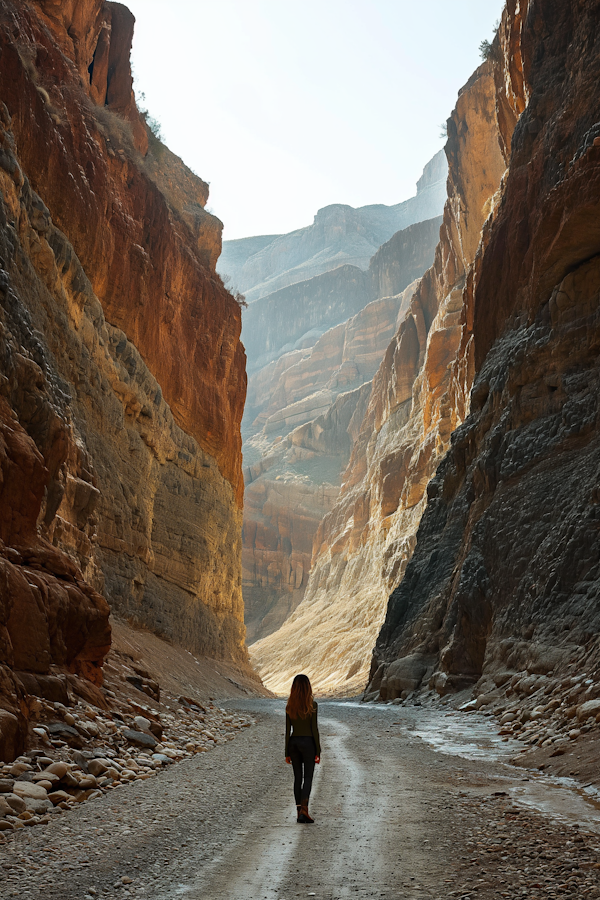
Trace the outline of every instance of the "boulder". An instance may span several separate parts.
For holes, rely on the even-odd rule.
[[[14,794],[24,799],[38,799],[42,800],[47,799],[48,794],[45,788],[37,784],[17,780],[14,784],[13,791]]]
[[[3,798],[13,811],[13,814],[17,815],[25,811],[27,807],[26,802],[23,798],[13,793],[3,795]]]
[[[591,716],[596,717],[599,712],[600,714],[600,698],[587,701],[577,707],[576,713],[578,721],[584,721]]]
[[[61,780],[69,770],[69,766],[65,762],[59,761],[51,764],[44,770],[44,774],[57,776]]]
[[[72,800],[71,795],[66,792],[62,790],[52,791],[48,796],[48,798],[54,806],[56,806],[63,802],[68,802]]]
[[[97,784],[97,780],[93,775],[89,774],[82,777],[79,782],[79,787],[83,790],[87,790],[96,788]]]
[[[105,773],[111,766],[111,762],[106,759],[97,758],[89,760],[87,764],[87,768],[89,773],[97,777]]]
[[[134,723],[137,730],[146,733],[150,733],[151,724],[150,720],[142,716],[139,715],[134,718]]]
[[[153,735],[129,729],[123,729],[122,733],[127,741],[141,747],[149,748],[153,749],[158,743]]]
[[[82,749],[84,742],[77,729],[63,722],[53,722],[48,725],[48,731],[50,735],[57,737],[67,742],[72,747],[78,749]]]
[[[413,692],[419,687],[428,667],[427,659],[420,654],[413,654],[394,661],[388,666],[381,684],[380,691],[381,699],[390,700],[400,696],[403,691]]]
[[[24,773],[32,770],[32,766],[27,763],[19,762],[11,766],[9,770],[9,775],[15,778],[17,778]]]

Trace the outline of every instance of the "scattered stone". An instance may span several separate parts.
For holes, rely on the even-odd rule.
[[[72,800],[71,796],[66,792],[62,790],[58,790],[49,794],[49,799],[54,806],[56,806],[63,802],[68,802]]]
[[[2,797],[8,804],[16,814],[23,812],[27,808],[25,800],[15,794],[11,793]]]
[[[14,777],[17,778],[24,773],[33,770],[33,767],[29,763],[19,762],[11,766],[9,770],[9,774]]]
[[[579,722],[584,721],[591,716],[596,717],[600,712],[600,698],[589,700],[577,707],[576,715]]]
[[[37,784],[16,780],[13,789],[13,793],[23,798],[34,799],[47,799],[48,795],[47,790],[38,784]]]
[[[63,762],[54,762],[47,766],[45,770],[44,769],[44,774],[48,773],[47,774],[56,776],[59,780],[64,777],[69,770],[67,763]]]
[[[93,759],[89,761],[87,766],[89,773],[97,777],[103,774],[107,771],[110,766],[110,761],[103,759],[99,758],[97,759]]]
[[[153,735],[125,728],[122,732],[123,736],[128,741],[142,747],[155,748],[158,742]]]
[[[150,733],[150,729],[151,723],[148,719],[142,716],[137,716],[134,718],[134,722],[138,731],[146,733]]]
[[[48,725],[48,733],[52,736],[56,736],[64,739],[67,744],[81,750],[83,746],[83,740],[77,729],[63,722],[53,722]]]
[[[53,788],[53,782],[48,780],[42,779],[39,780],[35,782],[48,791],[52,790]],[[55,780],[58,781],[58,779]]]

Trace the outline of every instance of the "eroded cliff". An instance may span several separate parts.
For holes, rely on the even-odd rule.
[[[243,539],[243,588],[249,644],[277,629],[302,599],[310,569],[313,538],[324,515],[331,510],[364,412],[371,382],[389,342],[408,307],[419,277],[432,262],[442,217],[422,221],[397,233],[375,253],[366,272],[346,265],[251,303],[243,330],[255,335],[263,350],[269,340],[274,360],[250,374],[244,423],[245,499]],[[356,308],[361,311],[325,331],[327,323],[341,320]],[[296,337],[295,350],[282,343]]]
[[[506,715],[518,731],[537,702],[539,721],[553,715],[560,730],[575,714],[574,698],[597,697],[599,608],[598,501],[597,481],[599,468],[598,361],[600,282],[600,119],[598,29],[599,3],[508,2],[492,51],[501,146],[508,166],[495,216],[486,228],[463,318],[461,343],[476,369],[468,418],[452,437],[451,446],[428,490],[429,502],[418,533],[417,546],[402,583],[393,594],[375,651],[371,687],[387,698],[430,685],[442,694],[477,683],[478,704],[504,710],[508,693],[517,711]],[[454,365],[452,375],[458,394],[466,394],[471,384],[468,369]],[[539,730],[530,740],[561,741]],[[576,718],[585,723],[588,707],[584,703]],[[566,671],[581,678],[564,682]]]
[[[0,288],[0,389],[3,435],[1,494],[3,557],[8,567],[0,597],[4,704],[19,721],[21,747],[28,712],[25,690],[11,669],[50,674],[54,665],[101,681],[101,662],[110,644],[107,598],[114,609],[197,652],[246,663],[240,561],[242,479],[240,423],[245,393],[245,355],[240,341],[241,311],[214,271],[220,247],[221,223],[204,211],[209,189],[150,134],[135,106],[129,62],[133,18],[125,6],[94,0],[84,3],[14,3],[0,2]]]
[[[320,691],[354,692],[363,687],[369,670],[370,654],[385,615],[389,592],[401,579],[416,542],[415,536],[425,505],[425,488],[449,444],[450,434],[464,417],[466,397],[459,398],[450,375],[452,363],[459,359],[471,371],[461,345],[461,317],[484,222],[489,213],[505,167],[498,143],[493,63],[484,63],[463,89],[448,124],[448,195],[434,264],[423,277],[374,378],[365,415],[354,442],[337,503],[321,522],[313,543],[312,567],[303,601],[279,630],[251,646],[252,658],[266,684],[274,691],[285,691],[294,672],[301,666]]]

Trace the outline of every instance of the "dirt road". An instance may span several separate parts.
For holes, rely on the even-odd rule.
[[[585,834],[527,809],[512,797],[525,776],[484,758],[466,759],[452,752],[435,752],[418,734],[428,714],[420,710],[324,703],[319,707],[324,759],[318,769],[310,808],[317,822],[311,826],[296,824],[291,770],[283,760],[283,703],[263,700],[244,703],[258,718],[258,726],[246,729],[231,743],[174,766],[155,779],[125,787],[54,820],[44,829],[22,829],[0,852],[0,896],[69,900],[105,897],[130,897],[154,900],[292,900],[313,896],[318,900],[420,898],[499,898],[600,897],[600,836],[594,833],[594,808]]]

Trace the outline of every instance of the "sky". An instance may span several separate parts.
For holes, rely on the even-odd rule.
[[[413,196],[424,165],[444,144],[440,129],[454,107],[458,91],[480,63],[479,44],[491,39],[503,5],[502,0],[194,0],[133,0],[124,0],[136,17],[132,56],[136,93],[145,93],[145,106],[159,123],[166,143],[197,174],[211,185],[208,208],[224,222],[224,239],[286,232],[311,224],[318,209],[335,202],[359,206],[374,203],[394,204]]]

